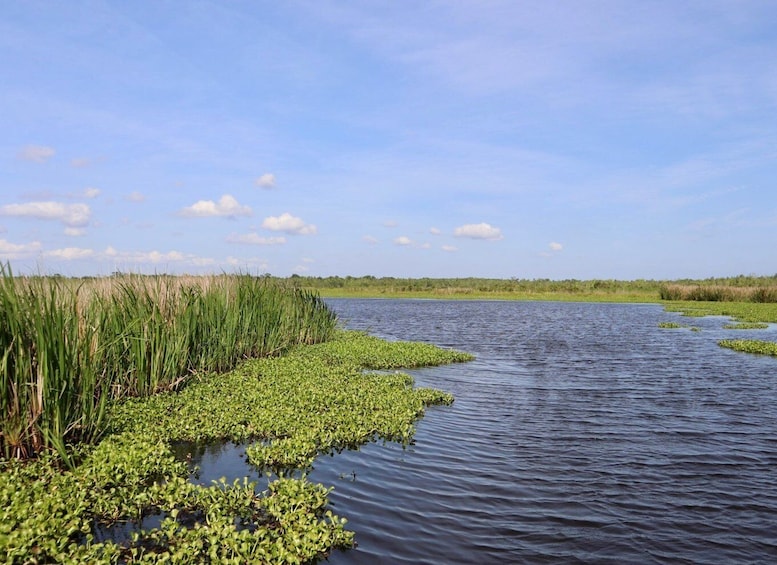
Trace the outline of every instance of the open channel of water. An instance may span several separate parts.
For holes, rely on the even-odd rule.
[[[331,555],[329,563],[467,563],[773,563],[777,554],[777,359],[734,352],[717,346],[718,339],[735,337],[777,340],[777,329],[737,331],[723,329],[726,318],[687,319],[665,312],[657,305],[521,302],[328,299],[346,327],[365,330],[388,339],[423,341],[475,353],[476,362],[412,371],[418,385],[444,389],[456,395],[454,406],[433,408],[418,422],[415,444],[405,449],[395,444],[376,444],[318,460],[310,479],[336,488],[330,497],[336,513],[349,519],[348,527],[356,532],[357,548]],[[226,445],[201,454],[202,480],[246,473],[238,447]],[[701,331],[659,329],[660,321],[677,321],[698,327]]]

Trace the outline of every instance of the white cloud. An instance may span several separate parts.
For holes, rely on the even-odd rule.
[[[246,234],[232,234],[228,236],[226,240],[228,243],[232,243],[252,245],[278,245],[286,243],[286,239],[283,237],[270,237],[268,238],[260,236],[255,233],[248,233]]]
[[[398,222],[394,220],[388,220],[383,222],[383,226],[387,228],[394,228],[398,226]]]
[[[141,193],[137,191],[133,191],[133,192],[126,196],[125,199],[132,202],[141,202],[145,201],[146,197]]]
[[[274,174],[270,173],[266,173],[258,177],[255,181],[255,185],[261,188],[266,189],[271,189],[275,187],[276,179]]]
[[[367,243],[373,245],[378,243],[378,239],[371,235],[366,235],[362,237],[362,240]]]
[[[503,236],[499,228],[494,227],[487,223],[481,223],[477,224],[468,224],[458,227],[454,231],[454,235],[457,237],[464,237],[474,239],[499,240],[503,239]]]
[[[396,238],[392,241],[397,245],[404,246],[408,246],[413,245],[413,242],[409,237],[405,236],[400,236]]]
[[[31,217],[39,219],[52,220],[57,220],[71,227],[79,227],[87,225],[90,217],[91,211],[89,206],[81,203],[77,204],[67,204],[51,201],[45,202],[33,202],[22,204],[11,204],[0,206],[0,215],[23,217]]]
[[[201,200],[192,205],[181,210],[178,214],[185,217],[226,217],[249,216],[253,213],[250,207],[239,204],[237,200],[229,194],[225,194],[216,202],[209,200]]]
[[[30,161],[40,163],[44,163],[55,154],[55,150],[51,147],[35,145],[28,145],[21,150],[18,155],[19,158],[26,161]]]
[[[433,246],[428,242],[426,242],[422,244],[419,246],[423,249],[429,249]]]
[[[74,247],[68,247],[66,248],[58,249],[47,251],[43,253],[43,257],[65,260],[74,260],[92,258],[95,254],[94,250]]]
[[[88,198],[90,199],[95,198],[101,193],[100,189],[99,189],[93,187],[89,187],[85,189],[84,188],[83,194],[82,192],[83,197]]]
[[[444,251],[449,252],[455,252],[459,249],[457,247],[449,245],[444,245],[440,248]]]
[[[563,245],[560,243],[555,242],[551,242],[550,244],[549,242],[549,248],[553,251],[560,251],[563,249]]]
[[[284,213],[280,216],[276,217],[271,216],[264,219],[262,223],[262,227],[273,231],[279,231],[295,235],[312,235],[317,233],[317,229],[315,225],[311,224],[306,224],[300,217],[295,217],[288,213]]]
[[[441,230],[435,227],[431,227],[429,230],[429,232],[433,235],[441,235]]]
[[[19,259],[31,256],[41,249],[41,242],[35,241],[24,244],[14,244],[4,239],[0,239],[0,258],[7,259]]]
[[[72,227],[66,227],[64,231],[65,235],[73,237],[77,236],[81,236],[85,235],[86,231],[84,228]]]

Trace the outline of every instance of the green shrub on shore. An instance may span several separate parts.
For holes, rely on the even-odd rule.
[[[115,277],[84,282],[54,277],[14,277],[9,267],[0,265],[0,432],[0,454],[6,457],[26,458],[54,448],[66,459],[67,444],[96,441],[106,427],[106,404],[113,399],[149,395],[166,390],[176,390],[192,375],[229,370],[243,359],[279,354],[295,344],[323,342],[336,328],[335,315],[316,294],[247,275],[202,277],[132,276]]]

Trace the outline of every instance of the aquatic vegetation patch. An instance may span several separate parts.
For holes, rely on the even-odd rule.
[[[688,329],[693,332],[700,332],[702,329],[696,326],[691,326],[680,324],[676,322],[660,322],[658,325],[659,328],[666,329]]]
[[[722,327],[725,329],[739,330],[762,329],[767,329],[769,326],[769,324],[760,322],[740,322],[738,323],[734,323],[726,324]]]
[[[677,329],[685,327],[687,327],[683,325],[675,322],[660,322],[658,325],[659,328],[668,329]]]
[[[143,398],[127,398],[109,405],[110,425],[107,436],[96,446],[83,445],[72,453],[73,469],[63,469],[60,461],[48,452],[31,461],[0,460],[0,552],[8,563],[62,562],[67,563],[308,563],[325,557],[334,549],[353,546],[353,533],[345,529],[345,520],[333,514],[328,507],[329,488],[308,482],[304,473],[320,455],[353,448],[377,439],[411,443],[415,422],[429,405],[454,402],[446,392],[414,387],[409,374],[363,371],[470,360],[472,356],[423,344],[389,343],[355,332],[339,332],[331,342],[292,348],[285,356],[246,361],[233,371],[194,378],[184,388]],[[211,441],[216,440],[255,441],[247,453],[253,464],[279,475],[262,493],[248,480],[202,486],[188,481],[189,465],[174,456],[169,446],[176,441]],[[124,523],[132,524],[131,535],[107,540],[96,533]],[[159,517],[157,526],[144,526],[149,515]]]
[[[777,343],[758,340],[722,340],[718,342],[719,346],[742,352],[775,356],[777,356]]]
[[[234,371],[193,383],[177,393],[165,393],[142,399],[129,399],[117,405],[112,412],[112,424],[115,431],[141,431],[150,427],[165,441],[206,441],[216,439],[239,442],[257,440],[247,451],[249,461],[260,467],[278,470],[310,467],[317,455],[358,446],[375,439],[409,443],[414,432],[413,422],[422,415],[427,405],[452,403],[452,395],[439,391],[413,388],[413,378],[406,374],[364,371],[437,365],[472,360],[470,355],[421,343],[389,342],[360,333],[342,331],[326,343],[294,348],[285,356],[247,361]]]
[[[270,484],[267,491],[257,494],[251,482],[217,483],[209,487],[198,486],[188,482],[186,465],[176,460],[164,443],[147,436],[122,434],[106,440],[75,470],[62,472],[51,457],[45,457],[32,462],[6,461],[0,477],[0,554],[5,555],[7,563],[160,563],[305,563],[324,556],[335,547],[351,547],[354,535],[344,529],[345,521],[326,508],[329,489],[302,479],[280,479]],[[159,527],[147,530],[138,529],[123,544],[116,541],[96,541],[93,531],[96,523],[107,524],[130,520],[137,522],[149,514],[163,515]]]
[[[672,302],[664,305],[665,310],[673,312],[679,312],[686,316],[699,317],[716,315],[729,316],[738,321],[747,322],[777,323],[777,304],[773,303],[729,302]]]

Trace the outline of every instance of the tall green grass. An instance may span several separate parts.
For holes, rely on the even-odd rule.
[[[162,390],[174,390],[194,374],[229,370],[243,359],[279,354],[295,344],[324,342],[336,328],[336,316],[315,293],[247,275],[200,277],[181,277],[128,275],[84,282],[55,277],[15,277],[8,266],[0,265],[0,454],[5,457],[27,458],[46,450],[56,450],[66,459],[67,444],[95,441],[106,427],[108,401],[122,398],[151,395]]]

